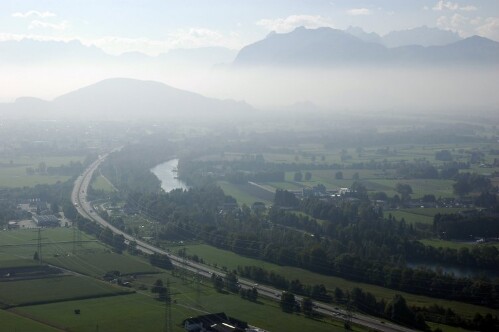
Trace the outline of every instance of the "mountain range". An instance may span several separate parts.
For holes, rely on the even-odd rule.
[[[424,46],[422,47],[435,46],[442,46],[456,42],[462,39],[456,32],[436,28],[432,28],[424,26],[411,29],[392,31],[383,36],[381,36],[373,32],[368,33],[358,27],[349,27],[344,31],[366,42],[378,43],[390,48],[413,45]]]
[[[469,61],[477,63],[497,62],[497,42],[473,36],[476,41],[464,44],[476,49],[466,49],[456,44],[464,40],[455,32],[422,26],[417,28],[390,32],[383,36],[372,32],[368,33],[358,27],[350,27],[344,30],[325,28],[312,29],[298,28],[291,32],[282,34],[270,33],[265,39],[249,45],[238,51],[222,47],[208,47],[188,49],[174,49],[156,56],[152,56],[137,52],[124,53],[120,55],[109,55],[96,46],[87,46],[76,40],[67,42],[57,41],[42,41],[27,39],[0,42],[0,65],[25,65],[70,63],[78,65],[85,64],[139,65],[150,64],[154,66],[210,68],[217,65],[233,63],[238,65],[242,64],[305,63],[317,62],[323,64],[366,62],[371,63],[432,63],[441,64],[452,50],[461,49],[467,55],[462,59],[455,55],[450,56],[456,61]]]
[[[325,27],[316,29],[308,29],[301,27],[287,33],[271,33],[265,39],[249,45],[241,49],[233,63],[237,66],[246,66],[250,65],[265,66],[295,65],[306,66],[356,65],[360,64],[375,65],[439,65],[459,64],[482,65],[499,64],[499,43],[483,37],[475,36],[455,41],[448,44],[432,46],[410,45],[390,48],[377,41],[376,35],[365,34],[360,38],[352,34],[361,35],[360,30],[350,29],[350,32]],[[388,34],[387,39],[395,41],[401,38],[399,34]],[[415,38],[421,35],[420,31],[409,31]],[[442,33],[441,41],[450,36]],[[423,32],[429,28],[423,28]],[[436,33],[435,38],[439,39]]]
[[[251,113],[254,108],[243,102],[210,98],[191,92],[174,88],[159,82],[122,78],[113,78],[104,80],[60,96],[51,101],[47,101],[35,98],[25,97],[17,99],[14,103],[8,103],[0,104],[0,114],[5,118],[57,119],[98,120],[146,120],[187,119],[224,117]]]

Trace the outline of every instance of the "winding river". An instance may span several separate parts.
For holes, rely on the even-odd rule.
[[[152,168],[151,171],[161,182],[161,187],[165,192],[169,192],[175,189],[188,189],[188,186],[183,182],[177,178],[178,159],[171,159]]]

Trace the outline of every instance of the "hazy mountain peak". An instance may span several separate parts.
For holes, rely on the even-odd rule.
[[[377,33],[373,32],[368,33],[361,28],[359,27],[350,26],[344,31],[366,42],[377,43],[382,44],[382,40],[380,36]]]
[[[410,45],[417,45],[426,47],[431,46],[439,46],[453,43],[462,39],[457,33],[448,30],[444,30],[437,28],[425,26],[415,28],[391,32],[382,37],[382,41],[384,45],[391,48]]]
[[[288,33],[278,33],[243,48],[238,54],[234,62],[237,65],[300,65],[307,64],[319,66],[325,64],[330,64],[336,62],[353,62],[362,58],[368,60],[365,54],[369,54],[369,59],[375,61],[381,57],[385,50],[384,46],[364,42],[360,39],[352,35],[341,30],[325,27],[314,29],[308,29],[304,27],[300,27]]]
[[[18,99],[15,103],[6,105],[11,109],[10,115],[15,116],[72,119],[115,120],[146,120],[173,119],[178,118],[194,120],[198,118],[207,119],[215,119],[222,116],[231,117],[244,111],[250,114],[253,109],[246,103],[229,100],[221,100],[205,97],[199,94],[175,88],[160,82],[147,80],[140,80],[128,78],[109,78],[60,96],[49,102],[27,97]]]

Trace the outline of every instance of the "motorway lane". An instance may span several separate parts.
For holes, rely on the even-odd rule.
[[[186,269],[209,278],[213,274],[223,275],[225,274],[198,263],[187,262],[182,258],[174,255],[164,250],[143,241],[137,239],[110,224],[96,213],[86,198],[86,194],[93,174],[109,154],[102,155],[95,161],[76,179],[72,193],[71,198],[78,212],[83,216],[98,223],[103,227],[107,227],[115,234],[119,234],[123,235],[126,241],[135,241],[137,244],[137,249],[148,254],[156,253],[168,256],[174,265],[180,268]],[[414,330],[369,316],[356,313],[352,315],[351,321],[356,324],[380,331],[395,332],[413,332]],[[251,281],[239,278],[240,284],[244,287],[256,287],[260,295],[279,301],[282,291],[268,286],[258,285]],[[321,313],[332,317],[339,320],[344,320],[347,313],[343,310],[330,305],[319,302],[314,302],[315,310]],[[302,297],[295,295],[296,301],[301,301]]]

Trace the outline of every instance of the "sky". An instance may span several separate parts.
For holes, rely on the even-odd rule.
[[[499,0],[386,0],[372,1],[348,0],[155,0],[1,0],[0,5],[0,41],[28,38],[40,40],[80,40],[83,44],[96,46],[111,54],[120,54],[126,52],[139,52],[154,55],[178,48],[192,48],[212,46],[221,46],[236,50],[265,37],[270,31],[287,32],[299,26],[314,28],[322,26],[344,29],[350,26],[360,27],[369,32],[375,32],[382,35],[394,30],[408,29],[425,25],[456,31],[464,38],[476,34],[499,41]]]

